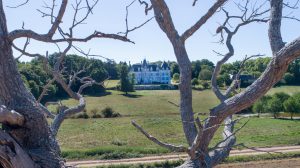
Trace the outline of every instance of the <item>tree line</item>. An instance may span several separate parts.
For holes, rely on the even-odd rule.
[[[272,95],[266,95],[262,97],[257,101],[254,104],[252,108],[253,112],[257,113],[259,118],[262,113],[272,113],[274,118],[278,118],[280,114],[280,112],[287,112],[290,114],[290,118],[293,119],[294,114],[299,113],[300,113],[300,93],[296,93],[292,95],[283,92],[279,92]]]
[[[255,79],[259,78],[264,71],[268,65],[272,58],[270,57],[261,57],[259,58],[251,59],[246,61],[241,68],[242,61],[237,61],[230,63],[223,64],[217,79],[218,86],[228,86],[232,83],[233,77],[236,74],[242,69],[241,75],[251,75]],[[192,67],[192,85],[197,85],[201,83],[207,86],[207,82],[203,81],[210,81],[212,77],[213,71],[215,67],[214,63],[206,59],[191,61]],[[288,67],[287,71],[282,78],[276,85],[300,85],[300,59],[297,59],[291,63]],[[172,76],[174,81],[179,81],[180,72],[177,62],[169,62]],[[246,87],[252,83],[245,83],[242,80],[241,87]]]
[[[125,62],[105,61],[99,60],[101,59],[88,58],[76,55],[67,55],[64,62],[64,69],[63,74],[66,81],[68,81],[68,77],[74,73],[84,69],[84,72],[79,76],[90,76],[94,79],[99,82],[109,78],[114,80],[123,79],[119,86],[119,89],[123,91],[133,91],[133,88],[130,84],[129,80],[132,79],[128,76],[129,70],[129,66]],[[50,77],[44,70],[42,60],[35,58],[28,62],[18,62],[18,67],[24,82],[27,87],[36,98],[40,95],[43,89]],[[192,85],[202,84],[204,88],[208,88],[209,84],[204,81],[210,81],[215,65],[212,61],[206,59],[191,61],[192,67]],[[255,78],[258,78],[264,71],[271,59],[269,56],[264,58],[259,58],[248,60],[243,67],[242,75],[251,75]],[[217,81],[219,86],[229,86],[232,81],[232,75],[237,74],[241,67],[241,61],[235,61],[235,62],[223,64],[221,68],[220,75],[218,75]],[[281,81],[278,82],[277,85],[300,85],[300,59],[297,59],[290,64],[287,71],[284,75]],[[61,86],[54,83],[49,86],[47,95],[45,96],[45,100],[56,98],[66,97],[68,95]],[[175,62],[170,61],[168,62],[173,80],[179,80],[180,72],[178,64]],[[86,89],[83,94],[96,95],[105,92],[105,88],[97,85]],[[49,56],[49,64],[53,67],[57,54],[55,53]],[[72,85],[72,89],[78,90],[81,84],[80,84],[79,80]],[[162,61],[156,61],[157,65]]]

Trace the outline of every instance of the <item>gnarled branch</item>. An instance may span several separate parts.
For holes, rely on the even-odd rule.
[[[172,151],[179,152],[187,152],[188,150],[187,148],[181,145],[182,146],[176,146],[171,144],[165,143],[159,140],[145,131],[143,128],[134,121],[131,121],[132,125],[135,127],[144,135],[150,140],[160,146],[168,149]]]
[[[21,126],[23,125],[25,121],[24,116],[17,112],[16,111],[7,109],[7,107],[2,105],[1,107],[0,105],[0,123],[6,124],[14,126]]]

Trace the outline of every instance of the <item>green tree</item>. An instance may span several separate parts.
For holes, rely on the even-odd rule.
[[[300,94],[298,93],[299,94],[295,94],[287,99],[283,104],[285,111],[290,113],[291,115],[291,119],[293,119],[293,115],[296,113],[300,113]]]
[[[173,73],[173,80],[175,81],[179,81],[180,75],[179,73],[175,73],[174,75]]]
[[[250,73],[250,74],[256,78],[259,78],[260,77],[262,73],[258,71],[254,71]]]
[[[124,63],[120,66],[119,72],[120,78],[120,85],[119,87],[122,92],[125,92],[126,96],[128,93],[129,92],[133,91],[133,82],[132,84],[129,76],[129,70],[128,66]]]
[[[218,76],[217,79],[217,83],[219,86],[223,86],[224,83],[225,85],[228,86],[230,85],[232,81],[229,74],[228,73],[224,73],[224,74]]]
[[[283,78],[286,84],[289,85],[294,84],[295,83],[295,79],[294,75],[288,72],[286,73],[285,73]]]
[[[273,95],[274,96],[276,97],[279,98],[282,103],[281,104],[285,101],[290,97],[290,95],[284,92],[278,92]],[[283,105],[281,109],[283,111],[284,110]]]
[[[262,114],[265,109],[265,104],[263,104],[263,102],[259,100],[257,101],[256,101],[252,107],[252,110],[253,112],[258,114],[258,117],[259,119],[261,112]]]
[[[210,85],[207,81],[201,80],[200,83],[200,85],[202,85],[204,89],[208,89],[210,86]]]
[[[38,97],[40,92],[39,87],[36,83],[35,81],[31,80],[29,81],[28,81],[31,93],[36,97]]]
[[[269,96],[263,96],[263,97],[256,101],[252,107],[252,110],[253,112],[258,114],[258,117],[260,117],[261,113],[267,113],[268,111],[268,106],[267,108],[268,100],[269,100],[273,97]]]
[[[295,80],[294,82],[296,83],[293,83],[299,85],[300,83],[300,59],[298,58],[289,65],[288,70],[287,72],[293,74]]]
[[[199,85],[199,82],[197,78],[193,78],[191,82],[193,86],[198,85]]]
[[[211,80],[212,75],[212,71],[211,71],[207,69],[202,69],[199,74],[198,78],[201,80]]]
[[[170,68],[171,76],[172,76],[176,73],[180,74],[178,73],[180,73],[179,66],[176,62],[171,62],[170,64]]]
[[[223,64],[221,68],[220,74],[224,74],[225,73],[230,74],[234,75],[232,74],[237,74],[238,72],[239,67],[234,66],[238,64],[229,63],[225,63],[227,64]]]
[[[192,78],[197,78],[201,70],[201,61],[199,60],[195,61],[192,61]]]
[[[272,96],[272,98],[268,101],[267,105],[268,109],[272,114],[273,112],[273,116],[275,119],[278,118],[279,112],[281,112],[283,108],[283,104],[281,100],[276,96]]]

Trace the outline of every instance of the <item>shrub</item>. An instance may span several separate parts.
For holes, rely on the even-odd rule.
[[[287,100],[290,96],[289,94],[282,92],[277,92],[279,93],[274,93],[276,94],[272,95],[278,98],[279,98],[282,103]],[[283,108],[282,109],[283,111]]]
[[[224,74],[218,76],[217,78],[217,82],[218,86],[222,86],[220,87],[224,86],[224,84],[227,86],[229,86],[232,82],[230,75],[228,73],[224,73]]]
[[[200,71],[198,78],[201,80],[211,80],[212,75],[212,71],[211,71],[207,69],[204,69]]]
[[[197,78],[193,78],[191,82],[191,83],[193,86],[198,85],[199,85],[199,82]]]
[[[90,111],[92,115],[91,117],[94,118],[102,118],[102,116],[99,110],[100,109],[95,108]]]
[[[273,97],[270,96],[264,96],[262,97],[255,102],[252,107],[252,110],[253,112],[258,114],[258,117],[260,117],[260,114],[263,113],[268,113],[269,111],[269,109],[267,105],[269,100]]]
[[[127,142],[119,140],[120,139],[115,139],[110,143],[117,146],[122,146],[127,145]]]
[[[287,85],[289,85],[294,84],[295,80],[295,78],[293,74],[289,73],[285,73],[283,78],[285,81]]]
[[[279,98],[276,96],[272,96],[272,97],[268,102],[267,106],[269,110],[269,111],[273,113],[274,118],[277,118],[279,113],[279,112],[283,111],[283,104],[280,99],[281,98]]]
[[[300,94],[298,94],[300,93],[296,94],[288,98],[283,104],[285,111],[290,113],[291,115],[291,119],[293,119],[294,112],[295,113],[300,113]]]
[[[200,83],[203,87],[204,89],[208,89],[210,86],[210,84],[206,81],[201,80]]]
[[[71,118],[76,119],[80,118],[87,119],[89,118],[88,114],[85,112],[82,112],[78,113],[71,117]]]
[[[173,76],[174,81],[175,80],[179,80],[180,74],[178,73],[174,73]]]
[[[105,107],[101,112],[104,118],[109,118],[120,117],[121,115],[113,110],[111,107]]]

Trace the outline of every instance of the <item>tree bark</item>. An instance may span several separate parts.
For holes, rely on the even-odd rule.
[[[0,133],[0,166],[2,166],[4,168],[32,168],[37,167],[29,156],[10,135],[1,130]]]
[[[14,59],[12,51],[12,43],[9,41],[5,15],[3,8],[2,0],[0,0],[0,74],[0,104],[5,105],[8,109],[17,111],[24,116],[25,122],[23,126],[16,127],[8,124],[3,124],[3,130],[9,134],[32,159],[34,161],[35,167],[50,167],[48,168],[61,167],[63,164],[62,160],[60,157],[60,150],[58,144],[53,136],[40,106],[36,101],[32,94],[27,90],[22,80],[17,68],[16,62]],[[1,152],[3,152],[3,148],[1,148]]]
[[[179,86],[180,94],[180,112],[183,125],[183,129],[188,143],[192,146],[193,141],[194,141],[198,131],[197,130],[195,123],[194,114],[192,107],[192,96],[191,79],[192,73],[190,60],[189,60],[184,44],[178,40],[177,42],[172,43],[180,70],[180,82]]]

